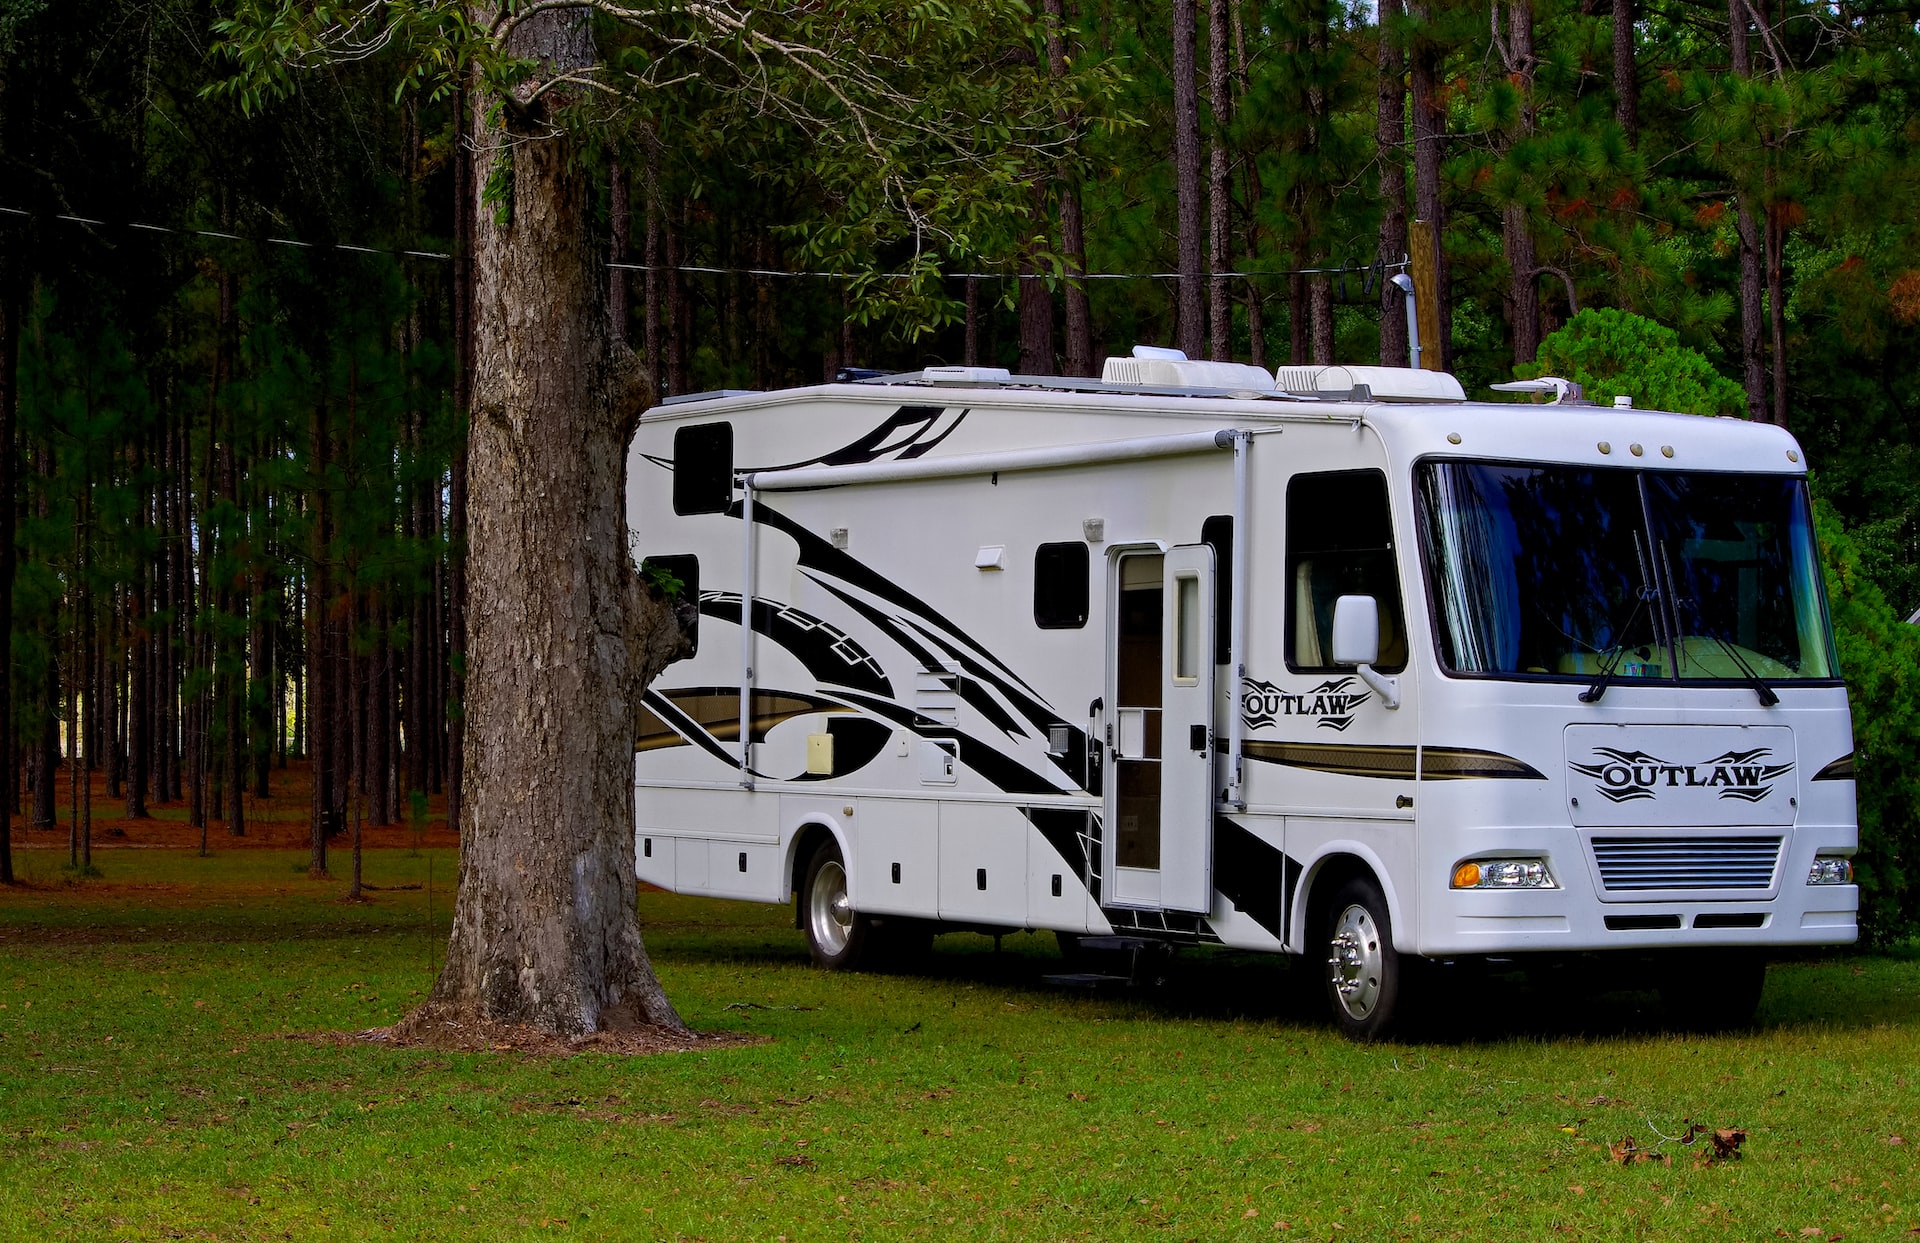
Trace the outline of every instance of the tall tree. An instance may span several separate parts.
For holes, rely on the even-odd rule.
[[[1405,0],[1379,0],[1377,15],[1378,52],[1377,59],[1376,152],[1380,217],[1377,252],[1383,269],[1402,261],[1408,253],[1407,191],[1405,170],[1406,102],[1405,58],[1403,52]],[[1403,367],[1409,359],[1409,340],[1403,304],[1406,296],[1389,281],[1380,283],[1380,364]]]
[[[1206,342],[1202,215],[1203,189],[1201,162],[1197,60],[1197,0],[1172,0],[1172,45],[1174,172],[1176,187],[1177,295],[1176,336],[1177,346],[1195,359],[1202,356]]]

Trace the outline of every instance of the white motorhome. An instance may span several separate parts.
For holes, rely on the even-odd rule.
[[[1138,350],[1091,382],[955,367],[780,392],[709,394],[670,401],[643,417],[629,466],[633,551],[699,602],[696,650],[648,690],[636,764],[639,876],[676,892],[795,904],[818,964],[843,969],[950,927],[1233,947],[1308,955],[1344,1030],[1371,1038],[1405,1014],[1402,984],[1422,961],[1626,952],[1668,956],[1660,980],[1698,1016],[1739,1022],[1757,1004],[1768,949],[1855,940],[1857,835],[1849,709],[1834,655],[1800,449],[1779,427],[1613,407],[1468,403],[1451,376],[1379,367],[1265,371]]]

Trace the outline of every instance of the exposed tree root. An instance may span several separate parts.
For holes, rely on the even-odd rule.
[[[537,1056],[563,1056],[590,1052],[633,1056],[724,1048],[763,1043],[762,1037],[728,1032],[702,1033],[639,1022],[627,1014],[608,1014],[608,1025],[600,1031],[567,1036],[524,1024],[505,1023],[480,1017],[464,1009],[429,1002],[388,1027],[348,1033],[325,1034],[314,1038],[336,1044],[374,1043],[393,1047],[475,1052],[484,1051],[515,1052]]]

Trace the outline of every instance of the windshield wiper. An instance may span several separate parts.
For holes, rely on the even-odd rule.
[[[1698,633],[1712,639],[1743,675],[1743,679],[1755,692],[1762,707],[1772,707],[1780,701],[1777,693],[1752,667],[1733,644],[1709,626],[1696,596],[1681,596],[1678,587],[1678,580],[1673,577],[1664,540],[1659,547],[1662,566],[1669,583],[1673,584],[1674,603],[1676,607],[1683,602],[1688,606]],[[1676,660],[1680,645],[1676,635]]]
[[[1650,575],[1648,561],[1636,531],[1633,538],[1640,571],[1640,582],[1635,606],[1623,627],[1608,637],[1617,639],[1631,633],[1634,623],[1648,604],[1658,598],[1658,589]],[[1628,648],[1626,642],[1616,642],[1602,659],[1600,671],[1593,682],[1576,697],[1582,702],[1590,704],[1599,702],[1613,680],[1616,671]]]

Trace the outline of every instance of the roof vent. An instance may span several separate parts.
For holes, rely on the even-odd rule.
[[[1389,367],[1329,365],[1281,368],[1277,373],[1278,385],[1283,391],[1335,400],[1348,399],[1356,390],[1365,389],[1371,396],[1355,399],[1385,402],[1461,402],[1465,400],[1464,389],[1453,376],[1444,372]]]
[[[1136,344],[1130,358],[1107,358],[1103,368],[1102,381],[1109,384],[1148,387],[1213,389],[1266,393],[1275,391],[1274,376],[1262,368],[1238,363],[1189,360],[1181,350]]]

